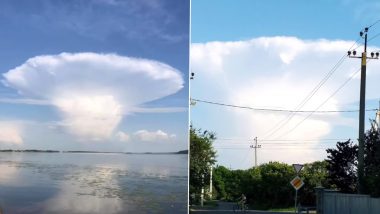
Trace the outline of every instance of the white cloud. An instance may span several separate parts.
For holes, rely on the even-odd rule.
[[[69,132],[81,138],[99,140],[110,137],[124,115],[129,113],[141,104],[173,94],[180,90],[183,86],[183,79],[179,71],[170,66],[160,62],[151,60],[121,56],[113,54],[79,53],[62,53],[58,55],[37,56],[29,59],[23,64],[5,73],[3,83],[8,86],[17,90],[22,96],[32,99],[44,100],[44,103],[50,103],[59,109],[63,118],[62,125],[66,127]]]
[[[163,130],[152,131],[152,132],[145,130],[141,130],[137,131],[133,134],[134,138],[141,141],[150,142],[155,142],[168,141],[176,137],[174,134],[168,134],[162,131]]]
[[[22,127],[18,124],[10,122],[6,122],[2,121],[1,123],[0,121],[0,144],[20,145],[23,144],[22,131]]]
[[[130,136],[126,133],[121,131],[119,131],[116,136],[118,137],[119,141],[124,142],[128,142],[130,140]]]
[[[191,85],[191,97],[195,98],[246,106],[271,108],[294,109],[330,70],[352,45],[354,41],[344,41],[340,40],[332,41],[322,39],[318,40],[303,40],[293,37],[262,37],[245,41],[196,43],[191,45],[191,63],[195,78]],[[253,139],[256,135],[260,138],[277,139],[320,139],[332,134],[333,129],[336,125],[353,127],[351,119],[345,115],[334,113],[327,116],[317,115],[312,116],[291,132],[292,128],[305,118],[305,114],[296,114],[288,124],[272,135],[268,134],[272,127],[285,118],[288,114],[261,112],[212,106],[200,103],[192,109],[191,117],[193,123],[201,128],[215,131],[219,136],[244,138]],[[313,110],[326,100],[350,75],[360,69],[360,60],[347,59],[326,83],[301,110]],[[358,109],[358,107],[347,106],[359,100],[359,79],[355,78],[318,110],[331,110]],[[322,158],[323,152],[317,152],[314,145],[306,145],[303,150],[272,150],[265,152],[264,147],[261,152],[261,161],[268,161],[280,157],[282,161],[292,162],[296,156],[299,161],[308,161]],[[376,82],[380,77],[380,63],[369,62],[367,77],[367,99],[375,99],[379,98],[380,85]],[[375,47],[368,47],[369,51],[380,49]]]

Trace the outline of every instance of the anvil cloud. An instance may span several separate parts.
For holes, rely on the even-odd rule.
[[[20,95],[25,98],[41,100],[54,106],[58,109],[62,118],[62,124],[68,132],[79,138],[97,140],[105,139],[111,136],[123,117],[141,104],[168,96],[177,92],[183,87],[184,81],[179,71],[169,65],[153,60],[127,57],[114,54],[86,53],[63,53],[56,55],[43,55],[30,58],[23,64],[3,74],[4,78],[3,84],[17,90]]]

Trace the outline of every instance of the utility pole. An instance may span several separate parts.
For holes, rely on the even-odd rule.
[[[213,169],[211,164],[210,169],[210,180],[209,195],[210,199],[212,199],[212,187],[213,189],[212,184],[212,173]]]
[[[366,79],[366,65],[367,59],[378,59],[379,53],[377,52],[375,57],[375,53],[371,52],[371,57],[367,56],[367,40],[368,26],[364,30],[360,32],[360,36],[363,38],[364,35],[364,51],[361,57],[356,57],[356,50],[352,51],[353,56],[351,56],[351,51],[348,51],[348,56],[351,58],[361,58],[361,71],[360,94],[360,99],[359,122],[359,139],[358,160],[358,189],[359,193],[363,193],[364,189],[363,183],[364,171],[364,146],[365,112],[365,101]]]
[[[376,113],[376,117],[375,122],[376,127],[375,127],[377,132],[380,132],[380,100],[379,102],[379,107]]]
[[[202,173],[202,181],[201,196],[201,207],[203,207],[204,203],[204,176]]]
[[[256,144],[259,143],[257,141],[257,137],[254,138],[255,146],[251,145],[250,148],[254,148],[254,152],[255,162],[255,167],[257,167],[257,149],[262,147],[261,146],[261,145]]]

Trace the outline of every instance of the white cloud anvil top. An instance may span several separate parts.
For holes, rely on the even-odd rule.
[[[29,59],[23,64],[3,74],[4,78],[3,84],[18,91],[24,98],[40,99],[46,101],[59,109],[62,114],[63,120],[62,124],[73,134],[83,137],[89,137],[93,139],[101,139],[105,137],[109,137],[120,122],[123,116],[139,105],[151,101],[156,100],[175,93],[183,88],[184,81],[180,72],[176,69],[166,64],[152,60],[120,56],[116,54],[81,53],[62,53],[58,55],[47,55],[37,56]]]

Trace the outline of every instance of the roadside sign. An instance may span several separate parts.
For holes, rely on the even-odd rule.
[[[295,189],[295,190],[299,190],[304,184],[304,183],[300,177],[297,176],[290,182],[291,184]]]
[[[301,164],[293,164],[293,166],[297,174],[298,174],[303,167],[303,165]]]

